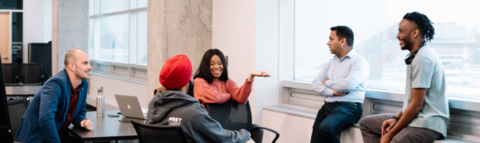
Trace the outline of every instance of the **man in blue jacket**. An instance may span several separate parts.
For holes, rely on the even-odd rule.
[[[89,78],[89,73],[91,69],[89,57],[83,50],[73,49],[67,52],[65,56],[65,69],[61,71],[49,79],[35,95],[31,101],[29,106],[24,116],[13,141],[19,142],[30,143],[36,142],[40,143],[47,142],[53,142],[57,143],[61,142],[59,132],[68,128],[68,126],[72,123],[76,126],[84,127],[88,130],[92,130],[94,126],[92,122],[85,117],[86,109],[85,110],[88,84],[85,79]]]

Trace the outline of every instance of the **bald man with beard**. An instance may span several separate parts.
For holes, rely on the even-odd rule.
[[[86,109],[85,109],[88,86],[88,82],[84,79],[89,79],[89,73],[91,69],[89,57],[84,51],[77,49],[73,49],[66,52],[64,63],[65,69],[61,71],[49,79],[35,95],[31,101],[19,127],[14,140],[16,142],[35,143],[52,142],[56,143],[65,142],[65,140],[61,140],[61,135],[68,126],[72,123],[76,126],[82,127],[88,130],[92,130],[94,126],[92,122],[85,117]]]

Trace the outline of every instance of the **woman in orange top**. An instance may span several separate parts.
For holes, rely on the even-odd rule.
[[[195,74],[194,79],[194,97],[199,100],[201,104],[205,106],[206,103],[210,103],[221,104],[231,99],[241,104],[245,104],[247,101],[252,88],[252,83],[255,76],[264,77],[269,77],[271,76],[264,71],[252,71],[248,77],[245,81],[244,85],[240,87],[232,80],[228,78],[228,72],[226,62],[224,55],[220,50],[216,49],[210,49],[205,53],[203,57],[199,68]]]

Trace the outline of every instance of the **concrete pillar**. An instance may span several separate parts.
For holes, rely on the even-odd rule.
[[[188,56],[192,63],[194,74],[199,66],[202,57],[206,50],[212,48],[212,0],[193,1],[187,0],[148,0],[148,65],[147,74],[148,76],[147,101],[150,101],[153,97],[153,90],[158,87],[161,86],[158,79],[160,71],[167,58],[180,54],[184,54]]]
[[[53,16],[52,20],[53,30],[52,37],[52,70],[53,74],[64,69],[64,57],[67,51],[71,49],[79,49],[83,50],[88,53],[88,37],[89,19],[89,15],[88,11],[89,5],[88,1],[84,0],[53,0],[52,12]]]

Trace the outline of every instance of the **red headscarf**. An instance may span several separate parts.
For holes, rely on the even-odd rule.
[[[181,54],[175,56],[168,59],[162,68],[160,73],[159,80],[162,85],[168,89],[179,89],[187,85],[192,75],[192,67],[191,63],[189,59],[186,55]]]

